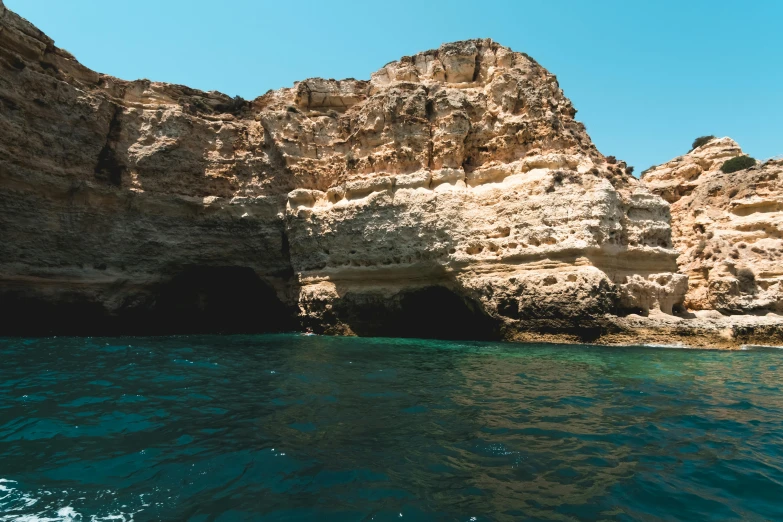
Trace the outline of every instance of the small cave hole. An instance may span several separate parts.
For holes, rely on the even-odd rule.
[[[385,296],[374,294],[346,294],[334,307],[341,320],[350,326],[352,331],[361,336],[421,338],[462,340],[480,340],[497,339],[499,335],[496,322],[485,314],[478,303],[443,286],[431,286],[422,288],[407,290],[392,296]]]

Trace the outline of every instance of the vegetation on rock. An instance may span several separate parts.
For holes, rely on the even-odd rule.
[[[748,155],[742,155],[744,156],[739,156],[726,161],[721,167],[720,170],[725,173],[730,173],[735,172],[749,168],[756,165],[756,160]]]
[[[691,151],[708,143],[716,138],[717,137],[713,135],[709,135],[707,136],[703,136],[696,138],[692,144]]]

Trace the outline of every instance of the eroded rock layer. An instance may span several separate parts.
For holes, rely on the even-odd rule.
[[[80,333],[210,331],[217,328],[238,331],[286,325],[295,306],[285,300],[291,273],[282,213],[292,181],[286,177],[274,145],[246,104],[223,95],[145,81],[125,82],[87,70],[24,19],[0,7],[0,294],[3,332],[69,332]]]
[[[728,137],[712,140],[687,154],[647,171],[642,180],[653,191],[671,202],[673,236],[676,247],[681,254],[678,260],[681,271],[689,276],[689,287],[685,305],[692,310],[715,310],[730,314],[754,312],[783,313],[783,160],[770,160],[747,169],[729,173],[722,172],[721,167],[727,160],[744,155],[739,145]]]
[[[629,317],[638,322],[681,309],[688,277],[677,273],[668,204],[626,173],[625,164],[599,154],[553,76],[529,57],[485,39],[457,42],[388,64],[366,81],[309,79],[250,101],[144,80],[130,82],[89,71],[29,23],[4,8],[0,0],[0,227],[0,302],[4,332],[135,333],[181,331],[261,331],[307,327],[329,333],[433,337],[591,339],[627,335]]]

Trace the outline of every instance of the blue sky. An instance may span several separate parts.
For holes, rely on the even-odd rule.
[[[604,154],[617,156],[640,170],[686,152],[694,138],[707,133],[735,138],[746,152],[762,160],[783,153],[783,0],[730,1],[726,0],[586,0],[448,1],[396,0],[392,2],[355,1],[171,0],[5,0],[5,5],[34,23],[91,69],[127,79],[146,78],[251,98],[311,76],[366,79],[385,63],[454,40],[488,37],[517,51],[526,52],[558,76],[562,88],[575,105],[594,142]]]

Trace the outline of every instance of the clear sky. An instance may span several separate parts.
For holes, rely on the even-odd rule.
[[[639,171],[687,152],[694,137],[706,134],[734,137],[746,152],[760,159],[783,154],[783,0],[553,0],[441,1],[411,0],[378,1],[242,0],[5,0],[5,5],[34,23],[89,68],[126,79],[146,78],[251,98],[309,77],[366,79],[384,63],[456,40],[488,37],[517,51],[526,52],[557,76],[563,89],[579,111],[578,116],[602,153],[624,159]]]

